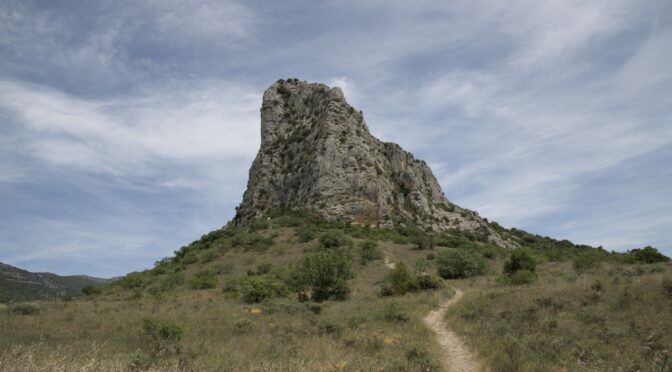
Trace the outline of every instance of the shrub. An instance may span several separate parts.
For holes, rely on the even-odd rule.
[[[419,288],[415,277],[411,273],[403,262],[399,262],[395,267],[388,272],[387,279],[393,294],[403,294],[415,291]]]
[[[18,303],[20,304],[15,304],[10,306],[9,309],[12,313],[20,315],[33,315],[37,314],[40,310],[37,306],[32,304],[26,303]]]
[[[304,258],[299,265],[293,267],[290,273],[290,281],[294,290],[298,292],[300,297],[307,297],[309,292],[312,299],[319,302],[330,299],[344,300],[350,291],[347,280],[354,277],[349,258],[345,251],[341,250],[330,250],[312,255]]]
[[[339,247],[346,244],[347,240],[343,234],[339,231],[328,231],[321,236],[319,240],[321,246],[325,248],[334,248]]]
[[[531,271],[526,269],[522,269],[515,272],[511,274],[503,276],[500,280],[505,284],[514,285],[522,285],[531,284],[536,281],[537,277],[535,273]]]
[[[443,283],[441,279],[433,275],[424,273],[426,274],[421,274],[416,277],[417,286],[422,290],[432,290],[437,289],[443,287]]]
[[[530,272],[534,273],[536,268],[536,263],[533,257],[527,250],[523,249],[515,249],[511,254],[509,260],[505,263],[504,268],[504,273],[509,275],[513,274],[518,271],[522,270],[526,270]]]
[[[189,288],[198,290],[214,288],[217,284],[217,278],[214,273],[208,270],[204,270],[196,273],[189,281]]]
[[[406,322],[411,318],[404,312],[403,312],[399,304],[395,302],[389,302],[384,306],[383,311],[383,319],[394,322]]]
[[[377,242],[372,240],[368,240],[360,243],[360,257],[362,263],[366,263],[381,258],[382,256],[380,252],[377,248]]]
[[[307,242],[311,241],[316,238],[316,235],[314,230],[313,229],[306,226],[303,226],[296,229],[296,237],[297,235],[299,241],[302,242]]]
[[[132,272],[114,282],[115,285],[119,285],[127,289],[139,288],[143,286],[144,284],[145,275],[140,272]]]
[[[93,285],[85,285],[81,290],[82,293],[86,296],[91,296],[96,295],[101,293],[101,289]]]
[[[475,251],[471,250],[446,249],[440,252],[437,257],[437,269],[438,275],[445,279],[453,279],[464,278],[479,275],[484,273],[486,268],[486,263],[482,256]]]
[[[577,254],[572,258],[573,268],[579,273],[585,272],[598,266],[600,257],[591,249]]]
[[[381,289],[381,295],[385,296],[400,295],[421,290],[432,290],[442,287],[441,279],[429,274],[423,273],[415,275],[414,276],[403,262],[399,262],[394,269],[391,269],[386,276],[385,283]]]
[[[150,338],[151,341],[161,344],[167,344],[176,343],[180,341],[183,335],[182,329],[178,326],[170,322],[153,318],[144,318],[142,328],[146,336]]]
[[[287,287],[282,283],[269,277],[263,276],[245,277],[237,283],[236,290],[237,295],[246,303],[257,303],[269,298],[287,295]]]
[[[666,262],[670,261],[670,258],[666,256],[661,253],[655,248],[650,246],[645,247],[640,249],[634,249],[626,253],[626,262],[635,263],[644,263],[648,264]]]
[[[415,249],[420,250],[426,250],[431,249],[434,247],[434,243],[431,237],[423,234],[423,235],[418,236],[413,239],[413,244],[415,244]]]

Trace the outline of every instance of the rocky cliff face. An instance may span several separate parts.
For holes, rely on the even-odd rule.
[[[456,206],[447,200],[431,170],[424,161],[415,158],[396,144],[382,142],[370,134],[362,113],[349,105],[340,89],[293,79],[285,81],[280,80],[265,91],[261,111],[261,147],[250,169],[247,189],[233,223],[241,226],[275,208],[285,208],[302,210],[326,219],[340,219],[373,226],[391,227],[397,224],[414,225],[436,231],[458,228],[487,236],[489,240],[500,245],[509,245],[474,212]]]

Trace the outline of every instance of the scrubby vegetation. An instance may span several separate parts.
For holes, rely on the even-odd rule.
[[[447,314],[450,323],[493,370],[660,370],[666,368],[672,331],[672,267],[667,258],[650,246],[621,254],[493,226],[522,246],[514,250],[491,245],[485,236],[458,231],[434,234],[411,227],[384,229],[319,220],[299,213],[276,211],[246,227],[224,227],[176,251],[175,256],[158,261],[152,269],[129,274],[98,292],[92,289],[86,297],[38,303],[17,303],[0,309],[0,367],[10,370],[88,369],[117,370],[440,370],[440,347],[421,319],[442,300],[449,298],[453,285],[462,288],[466,296]]]

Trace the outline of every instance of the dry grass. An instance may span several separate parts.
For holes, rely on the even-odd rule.
[[[0,342],[0,370],[128,370],[134,366],[149,370],[289,370],[297,371],[352,370],[419,370],[438,366],[439,351],[432,334],[422,323],[422,318],[442,299],[450,296],[450,290],[420,293],[391,298],[380,298],[378,284],[387,272],[382,259],[371,262],[364,266],[356,265],[357,277],[351,281],[352,292],[349,300],[341,302],[301,303],[292,295],[252,305],[245,304],[222,292],[222,285],[229,278],[237,277],[265,262],[271,262],[277,270],[296,260],[315,243],[298,244],[292,237],[291,230],[278,230],[277,244],[264,253],[228,251],[205,266],[212,267],[223,262],[234,263],[233,270],[220,278],[218,288],[207,290],[180,289],[167,296],[157,298],[145,293],[139,297],[124,289],[116,288],[106,295],[67,302],[58,301],[41,303],[39,314],[21,315],[6,311],[0,312],[1,335]],[[184,337],[177,345],[160,352],[149,343],[142,330],[142,320],[148,317],[169,321],[184,330]],[[394,254],[394,260],[404,260],[411,265],[424,260],[425,252],[412,251],[406,246],[385,243],[385,248]],[[386,304],[394,302],[409,321],[394,321],[385,318]],[[187,277],[204,266],[200,265],[184,270]]]
[[[672,300],[665,298],[661,277],[672,271],[672,266],[664,264],[635,266],[612,264],[578,276],[568,263],[550,263],[541,267],[539,281],[534,285],[513,287],[497,285],[494,277],[485,277],[474,283],[462,302],[456,305],[448,315],[448,324],[464,336],[494,370],[508,371],[593,370],[633,371],[647,370],[656,371],[672,369]]]

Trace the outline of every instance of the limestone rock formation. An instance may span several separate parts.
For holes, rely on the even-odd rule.
[[[277,81],[264,93],[261,111],[261,147],[250,169],[247,189],[232,224],[243,225],[274,208],[296,209],[331,220],[339,219],[372,226],[392,227],[398,224],[413,225],[436,231],[458,228],[486,236],[495,244],[510,246],[489,225],[474,212],[454,205],[446,198],[431,170],[424,161],[416,159],[397,144],[382,142],[370,134],[362,113],[349,106],[340,88],[331,88],[325,85],[291,79]]]

